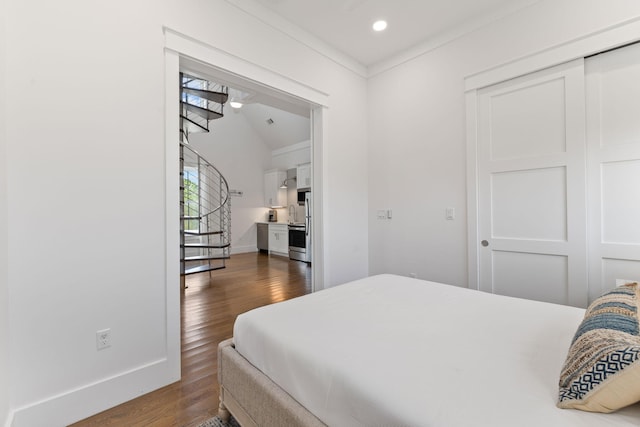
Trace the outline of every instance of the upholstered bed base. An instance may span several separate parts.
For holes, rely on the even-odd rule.
[[[234,349],[232,338],[220,343],[218,347],[218,377],[220,388],[220,396],[219,417],[227,421],[232,414],[242,427],[257,426],[263,427],[276,426],[327,427],[323,423],[250,363]]]

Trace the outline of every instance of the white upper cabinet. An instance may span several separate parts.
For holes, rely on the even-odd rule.
[[[281,189],[280,187],[286,179],[286,172],[279,170],[271,170],[264,173],[265,199],[265,206],[275,208],[283,207],[287,205],[287,198],[286,189]]]
[[[311,163],[303,164],[297,167],[297,189],[311,189]]]

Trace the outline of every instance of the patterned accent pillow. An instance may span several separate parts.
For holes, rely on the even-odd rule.
[[[640,290],[637,282],[616,288],[595,300],[587,309],[583,320],[574,337],[560,376],[558,408],[571,408],[594,412],[611,412],[640,401],[640,327],[638,313],[638,306],[640,299]]]

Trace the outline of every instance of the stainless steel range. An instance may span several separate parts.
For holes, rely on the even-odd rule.
[[[305,192],[305,223],[299,223],[289,224],[288,228],[289,232],[289,258],[293,260],[297,260],[309,263],[311,262],[311,192]]]

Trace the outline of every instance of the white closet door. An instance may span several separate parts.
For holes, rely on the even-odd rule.
[[[589,184],[589,264],[590,300],[596,298],[599,294],[616,286],[616,281],[640,281],[640,45],[632,45],[586,59],[586,99]]]
[[[478,217],[479,289],[499,294],[584,307],[587,302],[586,202],[584,83],[584,60],[578,60],[485,88],[478,92]]]

